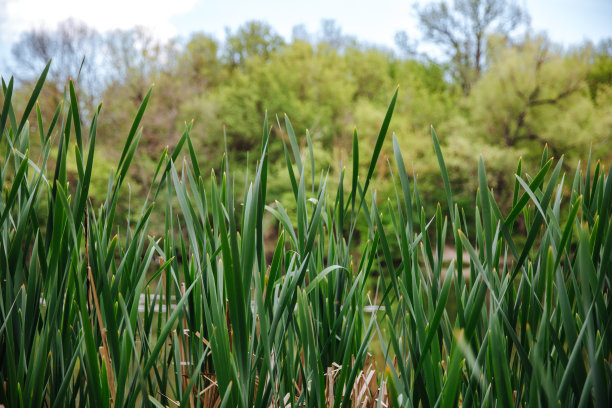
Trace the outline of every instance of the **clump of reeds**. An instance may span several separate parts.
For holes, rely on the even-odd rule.
[[[286,139],[272,140],[267,118],[263,123],[261,147],[255,171],[246,175],[244,192],[237,192],[227,156],[218,175],[202,168],[192,144],[189,123],[173,151],[163,151],[135,222],[116,220],[118,202],[123,199],[123,185],[141,135],[141,120],[150,96],[149,92],[138,110],[102,204],[94,207],[89,198],[99,107],[88,129],[84,129],[73,82],[69,82],[66,98],[46,125],[36,103],[48,70],[46,66],[19,121],[12,105],[13,80],[3,84],[3,101],[0,119],[0,190],[0,403],[7,407],[120,406],[356,407],[399,406],[610,406],[611,384],[612,183],[600,163],[576,169],[571,185],[566,184],[561,159],[555,162],[545,148],[539,171],[531,177],[517,165],[511,210],[504,216],[487,184],[483,159],[478,166],[479,187],[474,208],[462,209],[455,204],[439,141],[432,129],[433,146],[439,161],[447,203],[428,216],[422,206],[415,179],[408,176],[398,142],[394,139],[396,195],[381,209],[371,184],[396,101],[396,91],[381,127],[365,178],[359,179],[359,137],[354,132],[351,174],[342,171],[332,192],[325,169],[318,169],[309,137],[305,144],[306,161],[289,120],[285,118]],[[271,143],[283,143],[295,214],[287,214],[288,206],[267,195],[268,148]],[[151,237],[147,228],[153,216],[165,217],[165,234]],[[383,368],[368,353],[373,337],[381,344]],[[379,290],[371,299],[365,295],[373,278]],[[38,135],[31,135],[28,118],[36,116]],[[443,253],[448,243],[455,243],[449,264]],[[76,160],[77,174],[67,172],[67,160]],[[368,234],[358,242],[355,231],[363,225]],[[474,214],[475,225],[466,224],[465,210]],[[35,142],[40,155],[30,158],[30,144]],[[449,299],[454,299],[455,313],[449,313]],[[275,234],[265,234],[272,223]]]

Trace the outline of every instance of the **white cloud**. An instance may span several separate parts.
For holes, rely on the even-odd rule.
[[[103,2],[96,0],[9,0],[5,5],[6,17],[4,31],[14,35],[25,30],[37,27],[55,28],[58,23],[69,18],[73,18],[84,22],[100,31],[105,31],[115,29],[127,29],[140,25],[148,27],[160,38],[167,39],[177,34],[177,30],[169,21],[172,16],[187,12],[194,7],[196,0],[107,0]]]

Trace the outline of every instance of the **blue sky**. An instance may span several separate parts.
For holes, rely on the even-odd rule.
[[[137,25],[149,26],[160,38],[165,39],[178,35],[184,37],[195,31],[203,31],[223,40],[226,26],[233,30],[250,19],[266,20],[282,35],[289,39],[294,26],[303,24],[309,32],[317,32],[322,19],[335,19],[345,34],[353,35],[363,41],[393,47],[394,34],[400,30],[405,30],[414,38],[418,38],[419,34],[413,8],[415,1],[373,0],[323,0],[297,1],[257,0],[107,0],[103,3],[98,0],[0,0],[0,61],[10,55],[10,47],[22,31],[41,26],[52,28],[60,21],[72,17],[83,21],[101,31],[117,28],[125,29]],[[531,13],[531,25],[534,32],[546,32],[553,41],[569,45],[579,43],[589,39],[596,42],[603,38],[612,37],[612,0],[518,0]]]
[[[355,35],[364,41],[392,46],[395,32],[405,30],[416,38],[419,34],[413,9],[414,3],[425,3],[413,1],[381,0],[376,1],[360,0],[313,0],[296,2],[234,0],[232,1],[198,1],[190,12],[173,16],[170,20],[181,34],[203,29],[219,38],[223,38],[225,25],[233,28],[250,19],[259,19],[268,21],[277,31],[286,37],[290,37],[292,27],[298,24],[304,24],[311,33],[319,28],[321,19],[328,18],[335,19],[347,34]],[[533,31],[547,31],[552,40],[568,45],[580,42],[586,39],[596,40],[612,36],[612,0],[519,0],[519,4],[525,5],[531,15]]]

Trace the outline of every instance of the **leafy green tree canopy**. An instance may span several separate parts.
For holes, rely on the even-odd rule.
[[[258,55],[267,60],[271,54],[280,49],[285,43],[283,39],[269,24],[259,21],[250,21],[241,26],[234,34],[227,28],[227,37],[225,49],[225,58],[228,63],[234,66],[242,66],[250,57]]]
[[[526,11],[512,0],[454,0],[451,6],[447,1],[439,1],[416,7],[417,15],[425,39],[439,46],[449,57],[453,75],[459,82],[464,91],[467,95],[475,81],[481,76],[485,63],[485,56],[486,44],[488,35],[495,33],[506,35],[511,35],[520,28],[529,26],[529,17]]]

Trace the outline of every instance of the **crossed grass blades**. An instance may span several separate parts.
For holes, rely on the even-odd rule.
[[[395,194],[382,209],[370,186],[396,102],[397,90],[384,119],[364,181],[359,178],[359,137],[354,131],[351,175],[341,172],[333,192],[325,169],[319,174],[308,134],[303,153],[288,118],[284,118],[285,139],[271,141],[269,122],[264,120],[259,158],[254,172],[246,175],[244,192],[236,191],[227,155],[218,174],[203,173],[191,142],[189,123],[174,150],[162,152],[143,206],[124,220],[115,219],[121,190],[141,136],[141,120],[151,93],[145,97],[128,134],[116,171],[109,175],[107,195],[95,207],[89,199],[99,106],[86,132],[72,81],[50,123],[45,124],[36,101],[50,66],[46,66],[19,121],[12,106],[13,81],[2,81],[0,207],[0,403],[6,407],[147,406],[259,407],[516,406],[609,406],[611,398],[611,359],[612,183],[599,162],[576,170],[571,185],[566,182],[561,159],[554,161],[545,148],[538,172],[532,177],[517,167],[511,211],[503,216],[487,183],[483,159],[478,166],[479,187],[470,220],[454,202],[440,145],[432,128],[432,138],[447,199],[446,218],[440,205],[429,217],[422,206],[416,179],[408,176],[397,140],[393,136]],[[292,194],[291,211],[267,195],[268,144],[282,142]],[[165,218],[164,236],[147,235],[154,208]],[[368,354],[372,339],[379,343],[381,364]],[[443,250],[452,243],[457,256],[447,265]],[[38,134],[30,134],[29,117],[36,117]],[[77,175],[67,172],[67,160],[76,160]],[[278,233],[264,240],[268,227]],[[31,143],[41,153],[31,158]],[[457,313],[448,312],[451,297]],[[358,241],[355,231],[367,231]]]

